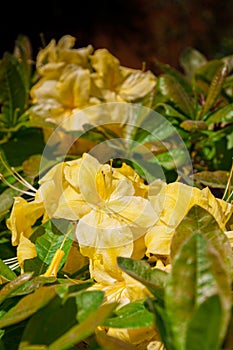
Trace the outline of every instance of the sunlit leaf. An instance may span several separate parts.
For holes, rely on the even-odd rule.
[[[229,123],[233,121],[233,104],[231,103],[219,109],[215,112],[210,115],[206,121],[206,122],[208,125],[218,123],[225,123],[229,122]]]
[[[227,74],[227,66],[224,64],[222,64],[216,71],[216,72],[211,82],[206,99],[203,110],[202,109],[201,115],[203,116],[212,108],[215,103],[217,98],[221,92],[221,91],[225,77]]]
[[[196,132],[200,130],[205,130],[209,127],[207,125],[204,121],[194,120],[184,120],[180,125],[182,128],[188,131],[192,132]]]
[[[54,298],[56,294],[54,287],[43,287],[38,288],[34,293],[28,295],[23,298],[12,308],[6,313],[3,316],[0,320],[0,328],[4,328],[10,325],[18,323],[32,315],[41,308],[48,304],[50,300]]]
[[[84,291],[79,293],[76,297],[77,313],[77,319],[80,323],[86,319],[91,313],[97,310],[99,306],[103,303],[104,299],[104,293],[101,291]]]
[[[196,205],[197,206],[192,207],[188,213],[177,228],[171,242],[171,258],[174,259],[177,253],[184,242],[195,233],[201,233],[214,247],[219,253],[226,266],[229,276],[232,276],[233,270],[233,257],[232,248],[229,241],[227,237],[224,233],[220,228],[217,222],[211,214],[206,210]]]
[[[198,349],[207,350],[216,350],[220,349],[220,345],[219,335],[221,327],[222,317],[222,312],[221,303],[220,299],[218,295],[213,295],[201,304],[194,313],[188,325],[186,337],[186,349],[193,350],[200,350]]]
[[[26,273],[17,277],[5,285],[4,286],[0,291],[0,304],[7,298],[11,297],[12,294],[15,293],[15,290],[27,282],[31,278],[33,274],[31,273]]]
[[[219,342],[223,341],[227,328],[231,312],[231,286],[226,269],[221,257],[212,244],[205,239],[203,234],[199,231],[190,236],[181,246],[179,251],[173,259],[172,269],[168,279],[165,296],[165,304],[170,324],[174,337],[174,343],[176,348],[181,350],[185,349],[186,333],[189,325],[196,311],[200,307],[204,307],[203,305],[209,298],[218,295],[221,301],[222,316],[221,321],[221,329],[219,330],[218,322],[214,325],[218,328],[211,331],[218,332],[217,338]],[[208,317],[216,317],[216,309],[215,307]],[[202,317],[202,312],[200,312],[198,317]],[[216,334],[212,335],[216,340]],[[203,323],[202,327],[207,327]],[[201,324],[202,319],[198,320]],[[196,319],[193,323],[196,324]]]
[[[154,315],[146,309],[146,308],[143,303],[144,302],[136,301],[125,305],[115,311],[114,312],[115,315],[108,318],[104,321],[104,326],[108,327],[117,328],[140,328],[152,326],[154,325]]]
[[[46,227],[45,231],[46,231],[44,235],[40,236],[36,241],[36,248],[38,256],[42,261],[48,265],[50,264],[56,252],[60,247],[62,243],[64,240],[64,235],[57,235],[53,233],[49,227]],[[72,240],[71,239],[67,239],[64,243],[62,250],[66,253],[62,260],[60,264],[60,268],[64,263],[67,255],[72,244]]]
[[[159,91],[170,101],[174,103],[176,107],[178,107],[180,111],[182,111],[188,118],[193,119],[194,115],[194,109],[193,102],[191,98],[187,93],[183,87],[183,86],[179,84],[177,80],[176,81],[173,77],[163,74],[165,75],[161,75],[158,79],[158,83],[157,83]]]

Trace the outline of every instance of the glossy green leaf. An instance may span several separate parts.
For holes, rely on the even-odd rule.
[[[197,205],[193,206],[177,228],[171,242],[171,259],[173,260],[175,256],[184,242],[195,233],[201,233],[214,247],[217,250],[226,266],[229,277],[233,275],[233,257],[232,248],[228,239],[224,232],[220,229],[218,223],[210,213],[206,210]]]
[[[180,125],[182,128],[190,132],[196,132],[202,130],[206,130],[208,128],[207,124],[203,121],[195,120],[184,120]]]
[[[114,310],[116,306],[115,302],[111,304],[106,304],[102,306],[97,310],[89,315],[82,323],[74,326],[68,331],[63,335],[51,344],[48,348],[48,350],[64,350],[68,349],[73,345],[77,344],[88,337],[93,334],[98,326],[102,325],[105,320],[110,313]]]
[[[189,94],[192,93],[192,89],[187,79],[183,74],[173,67],[167,64],[162,63],[157,60],[155,60],[155,64],[164,72],[168,75],[174,78],[175,80],[179,82],[179,84],[183,86],[184,88]]]
[[[15,279],[17,276],[9,267],[9,266],[5,264],[1,258],[0,259],[0,279],[1,281],[1,277],[5,280],[6,280],[10,281]]]
[[[186,150],[181,148],[174,148],[169,151],[159,154],[154,157],[154,161],[161,165],[163,167],[167,170],[171,170],[179,168],[181,166],[186,163],[188,154]]]
[[[14,55],[20,63],[22,70],[23,76],[25,80],[25,85],[28,91],[29,91],[31,83],[32,63],[32,46],[30,41],[28,37],[21,34],[17,36],[15,43],[14,51]]]
[[[25,82],[22,69],[19,62],[14,56],[9,53],[5,53],[1,62],[0,63],[0,102],[3,106],[2,111],[2,119],[6,125],[6,127],[14,127],[17,123],[17,119],[24,111],[25,106],[27,102],[28,94],[27,88]]]
[[[214,59],[207,62],[207,63],[196,69],[195,74],[195,79],[202,79],[204,82],[211,83],[212,80],[215,75],[218,68],[222,66],[223,65],[223,61],[222,60]]]
[[[39,258],[45,263],[48,265],[50,264],[56,251],[60,248],[64,240],[65,235],[58,235],[51,231],[51,227],[47,226],[45,229],[45,234],[36,239],[36,249],[38,257]],[[60,264],[60,268],[63,265],[66,259],[68,253],[72,244],[72,240],[68,238],[65,241],[62,248],[65,254]]]
[[[49,345],[61,336],[77,323],[76,318],[76,314],[77,310],[75,300],[74,298],[70,298],[63,304],[61,299],[59,297],[55,297],[45,308],[41,309],[32,316],[28,322],[24,331],[21,342],[19,346],[19,350],[24,350],[25,347],[39,345]]]
[[[197,309],[188,324],[186,338],[186,349],[191,350],[220,350],[221,342],[219,338],[220,328],[221,330],[222,312],[221,301],[218,295],[213,295],[202,303]]]
[[[37,257],[30,259],[26,259],[24,262],[24,271],[27,273],[32,271],[34,276],[38,276],[45,273],[48,267],[49,266],[42,261],[42,260]]]
[[[193,174],[193,179],[199,183],[200,183],[206,186],[213,188],[225,189],[228,182],[229,176],[229,172],[224,170],[217,170],[215,171],[203,171]],[[233,178],[231,182],[231,187],[233,187]]]
[[[213,78],[212,79],[208,92],[204,106],[204,107],[202,110],[201,115],[204,116],[214,105],[216,101],[216,100],[220,94],[222,89],[223,83],[228,71],[227,70],[227,66],[224,64],[222,64],[216,71],[216,72]]]
[[[155,110],[163,115],[164,115],[169,118],[170,117],[176,118],[181,121],[186,120],[187,117],[181,113],[176,109],[171,106],[167,103],[157,103],[155,106]]]
[[[103,303],[104,299],[104,292],[102,291],[82,291],[76,296],[77,314],[77,319],[79,323],[80,323],[86,319],[91,313],[97,310],[99,306]]]
[[[191,98],[187,93],[183,87],[172,77],[167,75],[161,75],[158,79],[158,89],[167,99],[167,101],[170,101],[181,111],[190,119],[194,119],[194,111],[193,102]]]
[[[140,261],[125,257],[118,257],[117,262],[120,268],[125,272],[140,282],[147,287],[150,292],[157,298],[160,300],[163,300],[164,290],[168,276],[166,272],[161,270],[162,269],[151,268],[149,264],[144,261]]]
[[[14,294],[17,289],[18,288],[24,284],[30,279],[31,279],[33,274],[31,273],[24,273],[6,284],[0,291],[0,304],[7,298],[12,297],[10,296]]]
[[[114,311],[114,315],[113,317],[109,317],[105,320],[103,325],[107,327],[118,328],[126,328],[128,329],[148,327],[153,326],[155,321],[153,313],[152,313],[144,306],[143,302],[137,301],[133,302],[131,302],[125,305]]]
[[[184,70],[186,75],[190,81],[194,75],[197,69],[201,67],[207,63],[207,60],[205,56],[199,51],[193,48],[186,48],[180,57],[180,64],[181,66]]]
[[[215,112],[210,115],[206,121],[207,124],[209,125],[217,123],[229,123],[233,122],[233,103],[231,103],[219,109]]]
[[[18,287],[16,290],[11,292],[11,297],[18,296],[20,296],[32,293],[34,291],[40,287],[44,285],[47,285],[55,282],[57,278],[53,277],[48,277],[40,276],[36,276]]]
[[[221,325],[221,329],[212,329],[213,333],[217,332],[218,341],[221,342],[225,336],[231,313],[232,298],[231,295],[231,283],[225,264],[223,264],[222,259],[218,252],[209,241],[203,235],[200,231],[193,234],[185,240],[180,249],[173,260],[171,273],[169,276],[165,294],[165,306],[174,338],[175,349],[186,350],[185,344],[187,335],[187,330],[192,319],[197,309],[211,297],[216,295],[220,298],[222,311]],[[215,308],[209,315],[210,318],[215,317],[216,310]],[[200,311],[199,315],[203,315]],[[193,323],[196,324],[197,320]]]
[[[0,320],[0,328],[4,328],[22,321],[32,315],[41,308],[48,304],[50,300],[54,298],[56,294],[54,287],[47,287],[43,286],[39,288],[34,292],[24,297],[13,307],[6,313],[3,316]]]

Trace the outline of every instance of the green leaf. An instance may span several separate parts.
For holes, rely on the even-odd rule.
[[[159,91],[166,97],[167,101],[171,102],[190,119],[194,119],[194,110],[193,103],[192,99],[183,87],[184,86],[180,85],[178,81],[172,77],[164,74],[165,75],[161,75],[158,79],[157,86]]]
[[[77,310],[75,300],[75,298],[70,298],[62,305],[62,300],[58,297],[55,297],[46,307],[41,309],[33,315],[30,319],[27,324],[24,332],[19,346],[19,350],[27,348],[28,346],[43,345],[48,345],[55,341],[77,323],[76,318],[76,314]]]
[[[155,321],[153,313],[147,310],[143,303],[145,301],[139,302],[141,301],[135,301],[125,305],[118,309],[114,312],[115,316],[113,317],[109,317],[105,320],[103,325],[107,327],[118,328],[126,328],[131,329],[136,328],[151,327],[153,326]]]
[[[98,326],[102,325],[105,320],[110,313],[116,308],[116,302],[111,304],[107,304],[102,306],[97,310],[89,315],[82,323],[74,326],[68,331],[63,335],[51,344],[48,348],[48,350],[64,350],[68,349],[73,345],[77,344],[88,337],[93,334]]]
[[[24,273],[6,284],[0,291],[0,305],[6,298],[10,298],[13,293],[15,293],[15,290],[27,282],[32,277],[32,273]]]
[[[157,103],[155,106],[155,110],[159,113],[166,116],[167,117],[178,118],[176,119],[183,121],[184,119],[185,121],[187,117],[181,113],[176,109],[171,106],[167,103]]]
[[[195,78],[196,80],[199,79],[203,80],[205,82],[210,83],[215,75],[218,68],[223,66],[223,62],[222,60],[214,59],[210,61],[209,61],[205,64],[200,67],[201,68],[196,69],[195,74]]]
[[[190,81],[191,81],[197,69],[201,67],[207,63],[207,59],[206,58],[202,53],[197,50],[193,48],[186,48],[180,57],[180,64],[181,66],[184,70],[186,75]]]
[[[26,295],[31,293],[37,289],[41,286],[56,282],[56,278],[54,277],[52,277],[36,276],[18,287],[17,289],[11,292],[11,297],[18,296]]]
[[[233,103],[231,103],[219,109],[215,112],[210,115],[206,121],[207,125],[209,125],[217,123],[229,123],[233,121]]]
[[[16,58],[20,63],[25,81],[25,85],[28,91],[29,91],[31,82],[32,64],[32,48],[31,43],[27,36],[23,35],[19,34],[21,35],[18,35],[16,40],[15,43],[14,51],[14,55]]]
[[[5,279],[3,280],[7,280],[9,281],[14,280],[17,276],[2,260],[0,257],[0,279],[1,281],[1,277]]]
[[[147,287],[150,292],[157,298],[160,300],[163,300],[164,292],[165,284],[166,286],[167,276],[168,276],[166,272],[156,268],[152,269],[148,263],[144,261],[140,261],[130,258],[122,257],[118,257],[117,262],[120,268],[129,275],[140,282]]]
[[[186,349],[191,350],[219,350],[221,345],[219,337],[220,329],[221,329],[222,313],[221,301],[218,295],[213,295],[202,303],[197,309],[188,324],[186,338]]]
[[[200,183],[206,186],[214,188],[225,189],[228,182],[229,176],[230,175],[228,171],[222,170],[217,170],[215,171],[201,171],[194,174],[193,175],[193,179],[199,183]],[[233,178],[230,186],[233,187]]]
[[[103,303],[104,299],[104,295],[103,291],[81,291],[76,297],[76,303],[78,308],[77,315],[77,319],[79,323],[83,322],[91,313],[97,310],[99,306]]]
[[[24,271],[27,272],[33,272],[34,277],[35,276],[38,276],[45,273],[47,269],[48,265],[43,262],[42,260],[37,257],[30,259],[26,259],[24,262]]]
[[[6,313],[3,316],[0,320],[0,328],[4,328],[22,321],[31,316],[41,308],[48,304],[50,300],[54,298],[56,294],[54,287],[47,287],[43,286],[38,288],[35,292],[24,297],[13,307]]]
[[[202,130],[206,130],[208,128],[207,124],[203,121],[199,120],[184,120],[180,125],[182,128],[190,132],[196,132]]]
[[[187,160],[188,155],[186,150],[181,148],[174,148],[166,152],[164,152],[155,156],[154,155],[153,161],[157,162],[159,164],[167,170],[171,170],[176,169],[182,166]]]
[[[210,242],[218,252],[226,266],[226,269],[230,279],[233,273],[233,257],[232,248],[228,239],[224,232],[220,229],[218,223],[210,213],[206,210],[197,205],[193,206],[177,228],[171,242],[171,259],[173,260],[175,256],[184,242],[195,233],[202,233],[206,240]]]
[[[56,251],[60,248],[64,240],[65,235],[58,235],[51,231],[51,227],[49,226],[48,225],[45,229],[45,234],[37,238],[36,243],[36,249],[38,257],[39,258],[45,263],[48,265],[50,264]],[[62,249],[65,253],[65,254],[60,264],[60,268],[64,263],[65,261],[73,241],[71,239],[67,238],[63,245]]]
[[[28,96],[27,88],[25,84],[25,80],[21,66],[17,59],[11,54],[6,52],[3,57],[2,61],[0,63],[0,103],[3,105],[2,110],[2,120],[6,123],[6,127],[14,127],[17,123],[17,119],[24,111]]]
[[[188,327],[197,309],[212,296],[218,295],[221,301],[222,314],[221,323],[221,329],[212,329],[213,333],[217,332],[218,341],[221,342],[225,336],[231,313],[231,306],[232,302],[231,291],[231,282],[221,257],[212,244],[205,239],[203,234],[198,231],[185,240],[180,249],[173,260],[171,273],[168,279],[165,295],[165,305],[173,335],[175,348],[181,350],[185,350],[186,335]],[[216,308],[209,314],[209,318],[215,317]],[[204,323],[203,328],[207,327]]]
[[[220,95],[222,88],[224,80],[227,74],[227,66],[224,64],[222,64],[216,71],[216,72],[212,79],[208,92],[204,106],[204,107],[201,112],[201,116],[203,116],[212,108],[215,103],[218,96]]]
[[[156,59],[155,63],[157,66],[170,76],[174,78],[180,85],[182,85],[185,90],[190,94],[192,93],[192,89],[190,85],[185,76],[178,71],[178,70],[167,64],[162,63],[157,60]]]
[[[167,350],[176,350],[176,349],[173,342],[173,337],[170,326],[168,318],[164,305],[162,305],[156,300],[150,302],[154,305],[151,309],[152,312],[152,309],[154,313],[156,318],[156,326],[159,332],[160,337],[166,349]]]

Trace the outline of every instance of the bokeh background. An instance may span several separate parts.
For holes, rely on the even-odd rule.
[[[63,0],[22,1],[12,2],[8,0],[1,3],[0,18],[0,51],[1,57],[6,50],[12,52],[17,34],[26,34],[31,41],[34,55],[38,52],[39,48],[48,43],[51,38],[59,39],[62,35],[69,34],[73,35],[77,38],[76,47],[80,47],[92,44],[95,49],[105,47],[121,60],[121,64],[134,68],[141,68],[142,62],[146,62],[147,66],[151,67],[155,58],[179,68],[179,57],[184,49],[191,46],[199,50],[209,58],[221,57],[233,53],[233,0],[207,0],[203,1],[197,0],[103,0],[95,1],[85,0],[79,1]]]

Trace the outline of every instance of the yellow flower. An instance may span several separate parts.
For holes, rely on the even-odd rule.
[[[100,105],[111,102],[136,102],[151,94],[156,86],[156,78],[152,72],[133,69],[121,66],[119,60],[115,57],[106,49],[99,49],[95,51],[91,45],[84,48],[74,49],[75,38],[66,34],[56,43],[54,39],[43,49],[39,51],[36,64],[39,79],[34,85],[31,90],[31,96],[33,101],[33,105],[30,109],[30,116],[32,120],[51,122],[55,125],[62,125],[63,129],[67,131],[79,130],[84,131],[83,124],[99,125],[102,115],[102,110],[97,108],[96,113],[90,113],[86,112],[84,116],[79,112],[87,107]],[[109,128],[118,134],[123,129],[126,118],[123,113],[118,113],[115,121],[118,125],[114,124],[114,112],[110,112],[108,116]],[[95,144],[95,142],[78,138],[70,150],[70,153],[80,154],[91,149]],[[53,139],[54,143],[60,142],[61,150],[72,140],[71,136],[57,131],[57,139]],[[44,124],[43,128],[46,142],[54,130]]]
[[[159,193],[153,194],[153,185],[158,191],[158,182],[151,185],[150,196],[150,200],[153,207],[159,215],[159,219],[151,229],[147,233],[145,237],[145,242],[147,249],[147,254],[168,255],[170,254],[170,244],[172,236],[174,233],[176,228],[194,204],[195,205],[199,205],[213,215],[222,230],[224,231],[226,224],[233,212],[233,205],[215,197],[208,188],[204,188],[203,190],[177,182],[171,183],[170,184],[160,183]]]
[[[16,197],[12,208],[10,216],[6,222],[8,229],[11,230],[12,234],[11,238],[13,246],[19,245],[21,233],[26,238],[30,237],[33,231],[32,227],[38,218],[40,218],[45,212],[43,204],[38,195],[36,195],[35,200],[28,203],[24,198],[20,197]]]
[[[92,275],[97,280],[121,279],[121,273],[115,264],[117,255],[142,257],[145,251],[144,241],[140,240],[157,219],[156,214],[149,201],[146,197],[148,193],[148,187],[129,166],[124,165],[120,168],[114,168],[108,164],[102,164],[95,158],[88,154],[84,154],[80,159],[57,164],[39,181],[40,187],[38,191],[48,214],[51,218],[63,218],[77,222],[76,237],[82,254],[90,259],[90,270]]]

